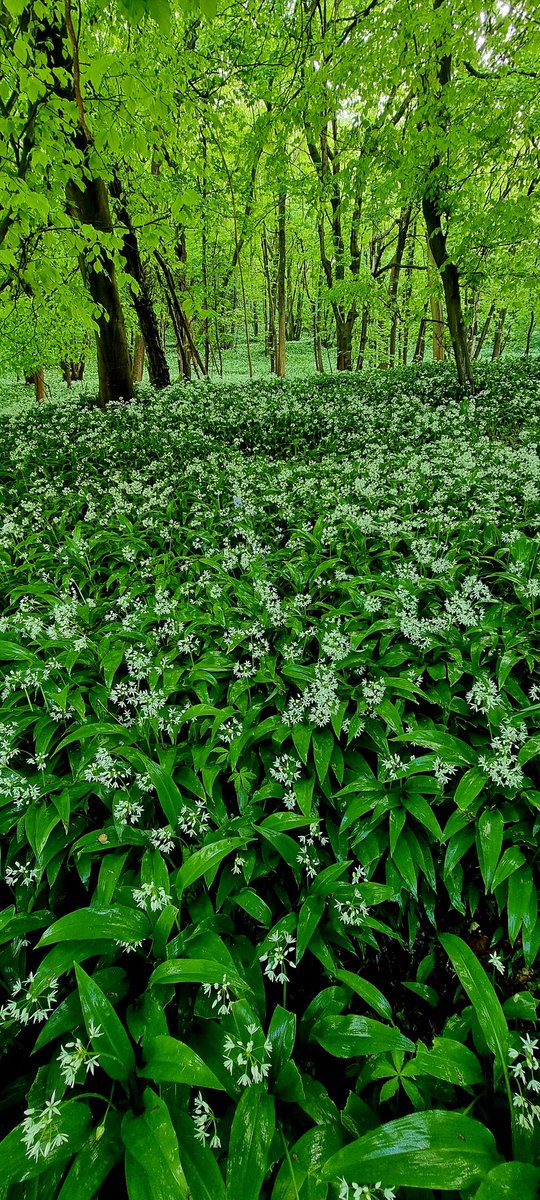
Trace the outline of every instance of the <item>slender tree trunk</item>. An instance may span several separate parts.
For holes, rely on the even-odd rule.
[[[138,383],[142,382],[144,370],[145,350],[145,344],[143,336],[139,331],[135,337],[133,356],[133,378],[134,382]]]
[[[36,400],[39,402],[43,401],[46,397],[45,378],[43,365],[34,372],[33,379]]]
[[[416,343],[413,355],[413,363],[422,363],[424,359],[427,323],[427,317],[425,312],[420,321]]]
[[[471,307],[471,319],[468,336],[469,353],[474,360],[474,351],[478,334],[478,316],[480,300],[480,291],[475,291],[473,295]]]
[[[263,267],[267,290],[267,311],[268,317],[267,321],[266,342],[265,351],[270,355],[270,369],[273,374],[276,361],[276,339],[275,316],[274,299],[271,275],[270,272],[270,261],[267,237],[265,232],[261,241],[263,261]]]
[[[492,362],[502,354],[503,333],[507,312],[507,308],[500,308],[498,316],[494,340],[492,352]]]
[[[365,355],[368,339],[369,323],[370,319],[369,306],[365,303],[362,310],[362,315],[359,346],[356,367],[357,371],[362,371],[364,366]]]
[[[397,303],[399,280],[408,231],[412,212],[412,208],[410,206],[401,210],[398,225],[398,233],[394,260],[391,267],[388,294],[391,316],[391,323],[389,343],[389,365],[394,367],[396,360],[397,337],[399,318]]]
[[[429,245],[443,285],[448,326],[454,354],[459,382],[463,385],[474,383],[466,329],[462,307],[459,274],[456,264],[450,260],[447,244],[447,237],[442,227],[445,206],[443,168],[440,155],[436,153],[431,162],[426,189],[422,201],[422,209],[425,221]],[[442,50],[438,62],[437,124],[448,128],[449,118],[445,100],[446,90],[451,83],[452,67],[451,55]],[[443,10],[445,0],[433,0],[433,11]],[[440,41],[436,49],[439,54],[441,45]]]
[[[258,342],[259,332],[259,322],[257,301],[255,299],[253,302],[253,336],[254,342]]]
[[[449,260],[446,239],[441,227],[441,215],[434,200],[429,197],[424,197],[423,208],[431,248],[443,285],[448,323],[454,354],[459,382],[463,384],[472,384],[473,377],[466,329],[462,310],[458,268]]]
[[[479,359],[483,347],[487,336],[495,309],[494,303],[492,303],[483,325],[475,346],[473,357],[475,361]]]
[[[534,329],[535,321],[535,312],[534,309],[531,313],[530,320],[527,332],[525,350],[525,355],[528,357],[530,353],[530,349],[532,334]]]
[[[285,377],[286,339],[286,289],[285,285],[286,277],[286,194],[282,186],[280,187],[278,199],[278,259],[277,282],[277,337],[275,371],[276,375],[280,377]]]

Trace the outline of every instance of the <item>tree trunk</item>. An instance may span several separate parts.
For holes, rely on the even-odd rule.
[[[424,313],[420,321],[416,344],[413,355],[413,363],[422,363],[424,359],[427,322],[427,317]]]
[[[61,369],[64,380],[68,388],[71,388],[73,376],[72,373],[72,365],[71,361],[66,360],[62,360],[60,364]]]
[[[46,393],[44,372],[44,368],[42,365],[34,372],[33,379],[36,400],[39,402],[43,401],[46,397]]]
[[[352,371],[352,328],[349,321],[336,320],[336,327],[337,353],[337,371]]]
[[[494,303],[492,303],[475,346],[473,357],[475,361],[479,359],[480,355],[488,333],[491,322],[495,309]]]
[[[265,351],[270,357],[270,369],[273,374],[276,360],[276,339],[274,298],[270,270],[270,264],[268,244],[266,233],[262,236],[261,242],[263,261],[263,266],[267,290],[267,310],[268,318],[267,323]]]
[[[462,309],[458,269],[454,263],[449,260],[446,237],[441,227],[441,215],[434,199],[429,196],[424,196],[422,204],[431,250],[442,280],[444,292],[448,324],[453,348],[459,382],[463,385],[474,383],[465,324]]]
[[[115,179],[111,192],[119,201],[118,216],[126,228],[123,247],[123,254],[128,274],[136,281],[137,289],[132,292],[133,303],[138,319],[140,331],[143,338],[143,356],[146,348],[149,379],[151,386],[157,390],[170,386],[170,373],[161,337],[158,318],[155,310],[147,274],[143,267],[136,233],[119,179]]]
[[[388,290],[388,296],[391,314],[391,325],[389,343],[389,365],[394,367],[396,360],[397,339],[399,316],[397,305],[399,279],[412,211],[411,206],[401,210],[398,225],[398,233],[395,254],[390,273],[390,278]]]
[[[144,370],[145,350],[145,344],[143,336],[139,331],[135,337],[133,356],[133,378],[134,382],[138,383],[142,382]]]
[[[534,309],[531,313],[530,320],[527,332],[526,342],[525,349],[525,355],[528,357],[530,353],[530,349],[532,334],[534,329],[535,321],[535,314]]]
[[[368,337],[369,323],[370,314],[368,305],[365,303],[362,310],[362,316],[359,346],[356,367],[357,371],[363,370]]]
[[[499,311],[493,346],[491,359],[492,357],[492,362],[502,354],[503,333],[507,312],[507,308],[501,308]]]
[[[83,277],[93,300],[99,309],[96,338],[99,387],[99,403],[103,407],[112,402],[131,399],[133,392],[132,368],[123,314],[113,260],[103,249],[98,263],[82,256],[80,260]],[[82,225],[89,225],[98,232],[112,233],[112,225],[108,196],[104,181],[99,178],[85,178],[83,187],[71,180],[67,185],[67,196],[71,212]]]
[[[286,275],[286,194],[281,186],[278,199],[278,258],[277,283],[277,335],[275,373],[279,377],[285,377],[286,337],[286,289],[285,285]]]
[[[449,258],[446,233],[441,226],[446,211],[445,190],[448,186],[447,168],[443,163],[440,153],[435,152],[430,164],[429,173],[422,201],[422,209],[426,226],[429,247],[442,280],[448,324],[460,385],[469,385],[474,383],[465,322],[463,315],[458,267]],[[452,58],[446,47],[444,36],[439,31],[434,47],[438,55],[437,74],[438,90],[430,98],[430,118],[432,135],[438,127],[448,130],[450,120],[445,98],[452,78]],[[451,11],[444,0],[433,0],[433,14],[442,13],[434,19],[433,30],[441,29],[441,16],[445,19],[451,17]],[[426,75],[423,79],[426,88]],[[435,112],[432,106],[435,100]]]

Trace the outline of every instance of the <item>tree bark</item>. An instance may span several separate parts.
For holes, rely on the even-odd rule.
[[[276,295],[277,303],[277,335],[275,372],[278,377],[285,377],[286,339],[286,289],[285,285],[286,275],[286,194],[284,188],[280,187],[278,198],[278,262]]]
[[[39,402],[43,401],[46,397],[45,378],[43,365],[34,372],[33,379],[36,400]]]
[[[413,355],[413,363],[422,363],[424,359],[427,322],[427,317],[424,313],[420,321],[416,344]]]
[[[127,271],[138,287],[132,291],[133,304],[137,315],[147,359],[149,382],[157,391],[171,385],[170,373],[160,333],[159,323],[151,293],[147,273],[143,268],[137,236],[120,182],[116,179],[112,188],[112,193],[119,201],[118,216],[126,228],[124,237],[123,252]]]
[[[503,345],[503,333],[507,312],[507,308],[501,308],[499,311],[491,357],[493,361],[501,356]]]
[[[368,303],[364,303],[362,311],[362,316],[359,345],[356,366],[356,371],[362,371],[364,367],[366,349],[367,347],[370,316]]]
[[[99,387],[99,402],[102,407],[111,402],[131,399],[133,392],[132,368],[126,331],[114,264],[107,252],[102,250],[98,270],[94,261],[81,256],[81,270],[92,299],[99,309],[96,338]],[[113,232],[107,191],[102,178],[86,178],[82,186],[70,180],[67,185],[67,195],[71,213],[84,225],[89,225],[98,232]]]
[[[134,382],[138,383],[142,382],[144,370],[145,350],[145,343],[142,333],[138,332],[135,337],[133,356],[133,378]]]
[[[422,202],[422,208],[427,230],[429,246],[442,281],[449,329],[459,382],[463,385],[473,383],[473,375],[466,330],[462,307],[458,267],[449,258],[446,234],[443,230],[442,224],[445,213],[444,188],[441,178],[441,156],[437,152],[430,163],[428,179]],[[439,90],[438,102],[439,110],[437,122],[441,128],[448,128],[449,120],[444,98],[451,79],[451,54],[443,52],[439,57],[437,71]],[[433,6],[434,12],[442,8],[445,0],[434,0]]]
[[[475,346],[473,358],[475,361],[479,359],[482,349],[486,339],[495,309],[494,303],[492,303],[483,325]]]
[[[352,342],[354,321],[347,319],[344,320],[336,314],[337,367],[337,371],[352,371]]]
[[[395,254],[390,273],[390,278],[388,290],[388,296],[391,314],[391,325],[389,341],[389,366],[394,366],[396,361],[397,339],[399,317],[397,302],[399,279],[412,211],[412,207],[410,206],[401,210],[398,223],[398,231]]]

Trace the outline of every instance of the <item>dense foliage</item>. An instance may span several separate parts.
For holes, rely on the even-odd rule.
[[[32,373],[63,363],[68,380],[97,335],[100,402],[130,397],[140,375],[144,345],[150,381],[158,390],[171,382],[162,347],[167,330],[176,347],[179,375],[220,374],[228,345],[242,345],[244,375],[253,373],[251,345],[265,348],[268,369],[283,376],[289,346],[303,336],[312,337],[312,365],[321,372],[328,348],[339,371],[454,356],[460,380],[474,382],[475,361],[510,349],[528,353],[535,343],[538,302],[539,93],[539,22],[533,0],[372,0],[364,5],[350,0],[181,0],[172,6],[165,0],[3,0],[0,4],[0,367]]]
[[[0,418],[3,519],[0,531],[1,788],[2,887],[1,946],[3,1079],[0,1197],[80,1200],[126,1194],[130,1200],[343,1200],[436,1197],[534,1200],[540,1175],[539,1064],[534,1033],[540,924],[537,907],[540,715],[538,542],[540,369],[533,359],[483,368],[475,398],[459,391],[450,368],[419,368],[289,383],[274,380],[241,386],[185,385],[102,410],[84,396]]]

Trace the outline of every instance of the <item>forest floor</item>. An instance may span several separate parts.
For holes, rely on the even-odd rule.
[[[75,1096],[81,1123],[105,1121],[101,1093],[138,1070],[160,1090],[181,1135],[198,1087],[213,1105],[222,1148],[183,1164],[195,1200],[220,1191],[233,1113],[244,1088],[267,1081],[292,1158],[269,1144],[261,1195],[294,1200],[312,1172],[322,1171],[336,1200],[345,1165],[323,1166],[348,1141],[385,1122],[436,1109],[455,1114],[470,1106],[487,1131],[471,1183],[497,1164],[492,1133],[504,1157],[511,1154],[504,1091],[491,1072],[493,1011],[516,1049],[536,1018],[540,925],[537,912],[540,716],[540,561],[540,359],[481,366],[477,395],[461,396],[449,366],[245,384],[181,386],[104,411],[78,395],[0,416],[0,663],[0,748],[3,923],[0,969],[6,1001],[2,1031],[9,1083],[1,1117],[7,1132],[21,1121],[31,1083],[40,1103],[54,1089],[61,1110]],[[89,1111],[83,1069],[67,1065],[65,1037],[86,1039],[92,1012],[112,1034],[94,1038],[96,1074]],[[103,1140],[114,1173],[115,1113],[126,1113],[129,1093],[118,1083]],[[431,1195],[412,1168],[406,1197]],[[186,1043],[200,1055],[189,1077],[180,1061]],[[382,1153],[375,1178],[397,1186]],[[250,1042],[251,1076],[233,1055]],[[520,1158],[533,1155],[524,1133]],[[168,1045],[166,1067],[155,1046]]]

